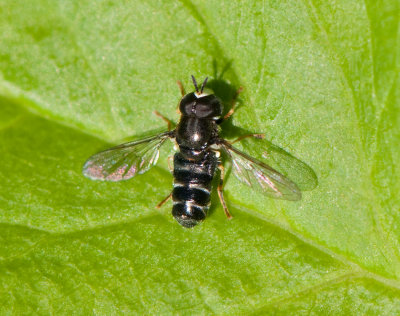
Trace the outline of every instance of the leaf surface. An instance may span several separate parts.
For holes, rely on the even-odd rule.
[[[59,2],[40,0],[0,2],[0,114],[0,310],[2,314],[88,314],[146,313],[151,314],[301,314],[391,315],[400,313],[400,198],[399,164],[400,160],[399,43],[399,5],[396,1],[254,2],[205,1],[147,2],[78,1]],[[190,230],[181,228],[170,215],[170,203],[157,211],[154,206],[170,192],[172,178],[168,169],[167,156],[173,152],[171,144],[163,147],[158,166],[130,181],[107,183],[87,180],[81,173],[82,165],[89,156],[127,137],[147,135],[165,129],[165,123],[151,113],[156,109],[174,121],[179,119],[175,109],[180,97],[175,81],[180,79],[189,92],[191,73],[200,79],[210,75],[210,85],[227,106],[238,86],[245,87],[233,118],[222,126],[227,138],[252,132],[266,133],[266,140],[245,140],[236,146],[259,159],[268,158],[268,148],[273,148],[271,159],[296,181],[305,181],[303,199],[299,202],[273,200],[251,190],[228,174],[224,194],[234,218],[227,222],[215,196],[210,214],[204,223]],[[310,169],[297,179],[290,169],[292,164]]]

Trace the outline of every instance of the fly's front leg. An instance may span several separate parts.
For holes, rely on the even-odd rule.
[[[174,124],[173,122],[164,116],[156,110],[153,113],[162,119],[166,122],[168,127],[168,131],[171,131],[172,127]]]
[[[217,189],[218,194],[219,198],[224,210],[225,214],[229,220],[230,218],[231,220],[232,216],[229,211],[225,202],[223,194],[223,182],[225,173],[224,168],[221,162],[220,162],[218,166],[218,168],[220,171],[220,180]]]
[[[182,98],[186,95],[184,86],[183,85],[181,81],[179,80],[178,79],[177,83],[180,90],[180,91]],[[180,114],[180,110],[179,108],[180,104],[180,100],[177,105],[176,111],[179,115]]]
[[[177,84],[180,90],[182,97],[186,95],[184,87],[181,81],[179,80],[177,80]]]
[[[234,113],[237,102],[238,97],[241,92],[243,91],[243,87],[241,87],[236,91],[231,103],[231,108],[228,112],[223,118],[222,120],[225,120],[229,118]]]

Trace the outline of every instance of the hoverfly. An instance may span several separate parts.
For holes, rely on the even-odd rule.
[[[295,201],[301,199],[301,191],[296,184],[268,165],[238,150],[229,142],[219,136],[219,125],[234,113],[234,104],[226,115],[222,116],[223,106],[217,97],[213,94],[203,92],[207,82],[207,77],[199,88],[194,77],[192,76],[195,91],[185,95],[181,86],[182,96],[179,106],[181,115],[180,120],[176,128],[148,138],[122,144],[91,156],[83,166],[83,173],[86,177],[96,180],[117,181],[126,180],[143,173],[156,164],[159,156],[159,149],[167,139],[174,139],[179,150],[174,156],[174,163],[173,174],[174,180],[172,192],[157,206],[159,207],[172,197],[173,203],[172,214],[179,224],[189,229],[205,219],[210,203],[210,196],[212,181],[217,170],[220,169],[220,179],[217,190],[222,206],[227,217],[231,218],[223,196],[224,169],[220,157],[221,150],[232,160],[233,172],[240,181],[251,187],[260,191],[268,196],[275,198]],[[261,137],[259,133],[240,137],[240,139],[248,136]]]

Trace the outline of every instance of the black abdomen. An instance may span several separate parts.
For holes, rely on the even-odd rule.
[[[172,193],[174,203],[172,213],[175,219],[184,227],[193,227],[201,221],[205,219],[210,201],[210,194],[212,181],[217,165],[217,160],[215,152],[207,151],[203,158],[197,161],[192,161],[184,158],[181,153],[176,153],[174,157],[174,187]]]

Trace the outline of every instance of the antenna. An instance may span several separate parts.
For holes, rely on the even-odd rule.
[[[199,92],[197,83],[195,77],[192,75],[191,75],[193,83],[195,87],[196,92],[198,95]]]
[[[207,82],[208,78],[207,76],[202,84],[200,94],[202,94]]]

